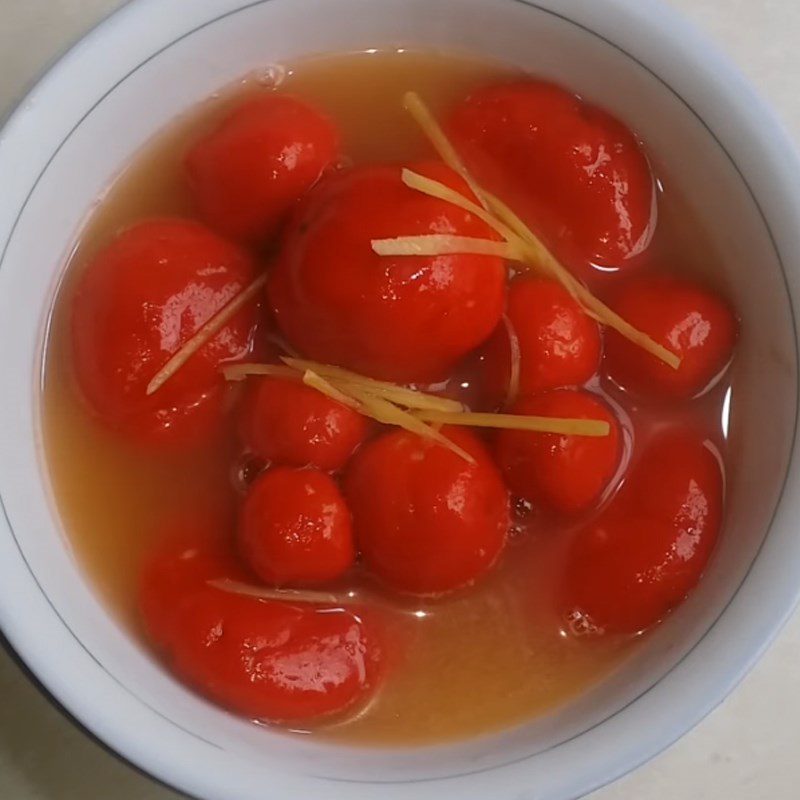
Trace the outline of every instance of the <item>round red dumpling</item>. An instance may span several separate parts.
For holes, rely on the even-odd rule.
[[[278,324],[290,343],[309,358],[350,368],[372,377],[401,382],[431,382],[443,378],[457,361],[487,338],[501,318],[505,297],[506,270],[502,260],[492,256],[454,254],[431,257],[383,257],[372,251],[371,240],[405,235],[444,234],[496,239],[496,235],[483,221],[451,204],[410,189],[402,183],[400,167],[377,166],[353,170],[320,183],[306,198],[288,231],[281,255],[270,276],[269,295]],[[442,164],[433,163],[413,168],[467,195],[469,191],[462,179]]]
[[[717,541],[722,521],[724,480],[719,457],[705,440],[691,431],[673,430],[661,435],[646,448],[624,488],[601,515],[578,533],[570,548],[562,585],[560,602],[567,623],[574,634],[635,633],[653,626],[683,600],[700,579]]]
[[[169,380],[150,397],[146,393],[149,382],[183,344],[256,278],[255,261],[243,250],[195,222],[178,219],[157,219],[137,224],[120,234],[90,262],[80,277],[73,303],[71,325],[77,382],[92,409],[105,424],[141,443],[152,445],[188,445],[200,443],[216,432],[223,418],[226,385],[219,369],[223,362],[240,359],[252,353],[258,317],[257,299],[245,306]]]
[[[621,436],[619,424],[611,409],[597,396],[582,390],[562,389],[521,400],[509,411],[514,414],[605,421],[609,426],[609,435],[600,437],[572,436],[515,430],[500,430],[496,442],[497,459],[509,487],[514,495],[567,515],[576,515],[591,508],[605,492],[619,465],[621,453]]]
[[[269,94],[248,101],[234,110],[217,128],[195,144],[186,157],[186,168],[192,193],[200,214],[208,224],[230,237],[258,243],[273,235],[294,204],[338,157],[339,135],[333,123],[324,115],[301,100],[285,94]]]
[[[671,399],[689,399],[705,391],[723,371],[731,359],[737,335],[737,322],[728,305],[716,295],[698,286],[679,279],[664,277],[642,277],[631,281],[620,287],[614,295],[611,306],[625,320],[679,357],[682,361],[676,370],[611,329],[607,337],[606,360],[609,375],[617,384],[640,395]]]
[[[355,553],[350,512],[335,482],[325,473],[311,469],[292,469],[283,467],[269,470],[258,478],[251,486],[242,508],[238,531],[239,549],[247,564],[266,583],[281,585],[311,585],[331,581],[342,576],[354,563]]]
[[[169,530],[147,560],[140,581],[139,598],[146,631],[176,675],[210,699],[248,718],[269,721],[310,721],[344,711],[367,698],[380,680],[383,651],[375,621],[369,623],[352,611],[303,603],[284,603],[235,593],[210,585],[209,581],[252,581],[237,562],[231,550],[228,527],[223,527],[217,514],[197,515],[177,523],[172,536]]]
[[[509,336],[515,336],[518,349],[519,365],[518,394],[523,397],[556,388],[583,385],[596,374],[601,356],[601,336],[598,324],[586,314],[565,288],[553,280],[523,277],[513,280],[509,288],[506,318],[484,348],[483,360],[484,399],[488,405],[495,407],[502,404],[508,392],[512,368],[512,353]]]
[[[421,594],[437,594],[460,588],[474,582],[494,564],[504,547],[509,526],[509,497],[500,474],[481,442],[471,433],[455,428],[446,428],[441,432],[475,458],[473,464],[445,447],[404,431],[395,431],[365,445],[354,458],[345,476],[344,489],[352,512],[357,539],[366,565],[388,585],[399,591]]]
[[[369,423],[363,415],[298,381],[279,378],[268,377],[252,379],[241,413],[240,435],[244,444],[256,454],[267,461],[294,466],[313,466],[330,471],[339,469],[343,466],[368,433]]]
[[[550,83],[527,79],[487,85],[477,90],[457,106],[449,120],[448,131],[465,162],[480,183],[506,201],[545,242],[570,264],[623,268],[647,248],[655,228],[656,208],[655,184],[648,162],[634,134],[622,123],[604,111],[585,102],[571,92]]]
[[[211,699],[244,716],[267,721],[308,721],[343,712],[369,695],[379,680],[382,651],[374,630],[356,614],[341,608],[320,608],[309,605],[267,601],[212,589],[192,596],[182,604],[179,614],[181,628],[170,649],[171,665],[177,675]]]

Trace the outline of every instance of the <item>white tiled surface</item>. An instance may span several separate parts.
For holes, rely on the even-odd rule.
[[[800,618],[797,614],[766,657],[725,704],[671,749],[629,777],[594,794],[591,800],[795,800],[800,794]],[[25,679],[11,660],[0,652],[0,798],[6,800],[169,800],[177,795],[155,785],[114,760],[67,723]],[[670,0],[718,40],[777,107],[792,132],[800,139],[800,2],[796,0]],[[123,3],[119,0],[0,0],[0,115],[52,58],[104,15]]]

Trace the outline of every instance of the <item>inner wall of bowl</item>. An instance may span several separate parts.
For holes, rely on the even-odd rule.
[[[201,701],[171,679],[120,630],[86,587],[57,530],[31,527],[17,532],[37,577],[82,642],[119,681],[178,724],[251,764],[294,766],[316,775],[385,780],[451,775],[512,761],[549,747],[599,723],[658,681],[703,635],[726,606],[747,571],[768,527],[786,467],[795,407],[796,369],[792,320],[780,266],[763,218],[743,179],[702,121],[664,83],[612,44],[562,18],[515,0],[492,4],[471,0],[457,4],[412,2],[337,2],[337,15],[325,14],[325,1],[306,2],[307,12],[298,16],[291,0],[272,0],[229,15],[173,44],[134,72],[101,101],[67,141],[44,176],[19,224],[7,268],[21,271],[29,262],[63,268],[64,243],[74,238],[84,217],[120,168],[142,144],[179,113],[255,67],[320,52],[401,46],[462,51],[519,65],[531,73],[563,82],[616,114],[640,133],[657,164],[662,164],[693,212],[707,221],[708,234],[726,269],[720,280],[744,322],[735,366],[728,482],[728,519],[724,539],[700,588],[613,677],[557,713],[508,732],[477,741],[420,750],[367,751],[286,736],[243,723]],[[326,25],[308,26],[317,11],[325,17]],[[41,219],[50,219],[48,236],[41,236]],[[69,186],[69,203],[64,202],[64,187]]]

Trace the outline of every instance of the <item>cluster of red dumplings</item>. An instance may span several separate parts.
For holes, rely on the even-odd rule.
[[[738,326],[723,299],[650,263],[648,249],[656,224],[656,190],[649,163],[634,135],[620,122],[561,88],[529,79],[481,87],[452,110],[444,127],[474,177],[514,208],[576,277],[602,290],[616,313],[682,359],[676,370],[592,318],[560,282],[511,270],[498,255],[379,256],[370,245],[374,239],[429,233],[499,240],[497,232],[470,211],[405,186],[399,164],[340,168],[341,146],[335,122],[296,97],[273,92],[245,102],[185,155],[186,185],[195,202],[197,220],[163,218],[141,221],[119,234],[86,267],[73,300],[72,329],[75,369],[81,392],[96,418],[124,438],[153,451],[200,448],[222,434],[233,416],[243,449],[265,465],[233,509],[193,510],[166,522],[162,543],[144,568],[140,603],[148,635],[178,676],[223,705],[248,716],[271,720],[306,720],[344,711],[375,689],[386,659],[379,621],[365,601],[345,605],[261,598],[220,584],[311,589],[342,583],[358,561],[390,592],[438,595],[470,586],[496,564],[508,538],[514,497],[566,521],[585,520],[573,539],[557,601],[564,624],[574,633],[631,634],[656,624],[696,584],[715,544],[722,517],[723,465],[702,431],[667,425],[624,460],[623,424],[607,399],[587,386],[610,380],[635,400],[670,406],[690,403],[714,382],[731,359]],[[376,379],[432,391],[468,371],[473,410],[607,422],[609,435],[594,438],[514,430],[485,435],[451,424],[440,431],[471,459],[407,431],[382,425],[291,377],[249,377],[244,386],[225,381],[220,367],[237,361],[276,363],[276,335],[292,353]],[[266,285],[156,391],[147,390],[157,372],[216,315],[264,274]],[[414,171],[475,200],[465,179],[437,160],[410,165]],[[518,371],[518,396],[504,409],[512,369]]]

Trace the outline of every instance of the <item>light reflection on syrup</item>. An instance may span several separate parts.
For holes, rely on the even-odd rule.
[[[729,433],[730,416],[731,408],[732,387],[728,386],[725,393],[722,405],[721,418],[721,428],[723,437],[727,440]]]

